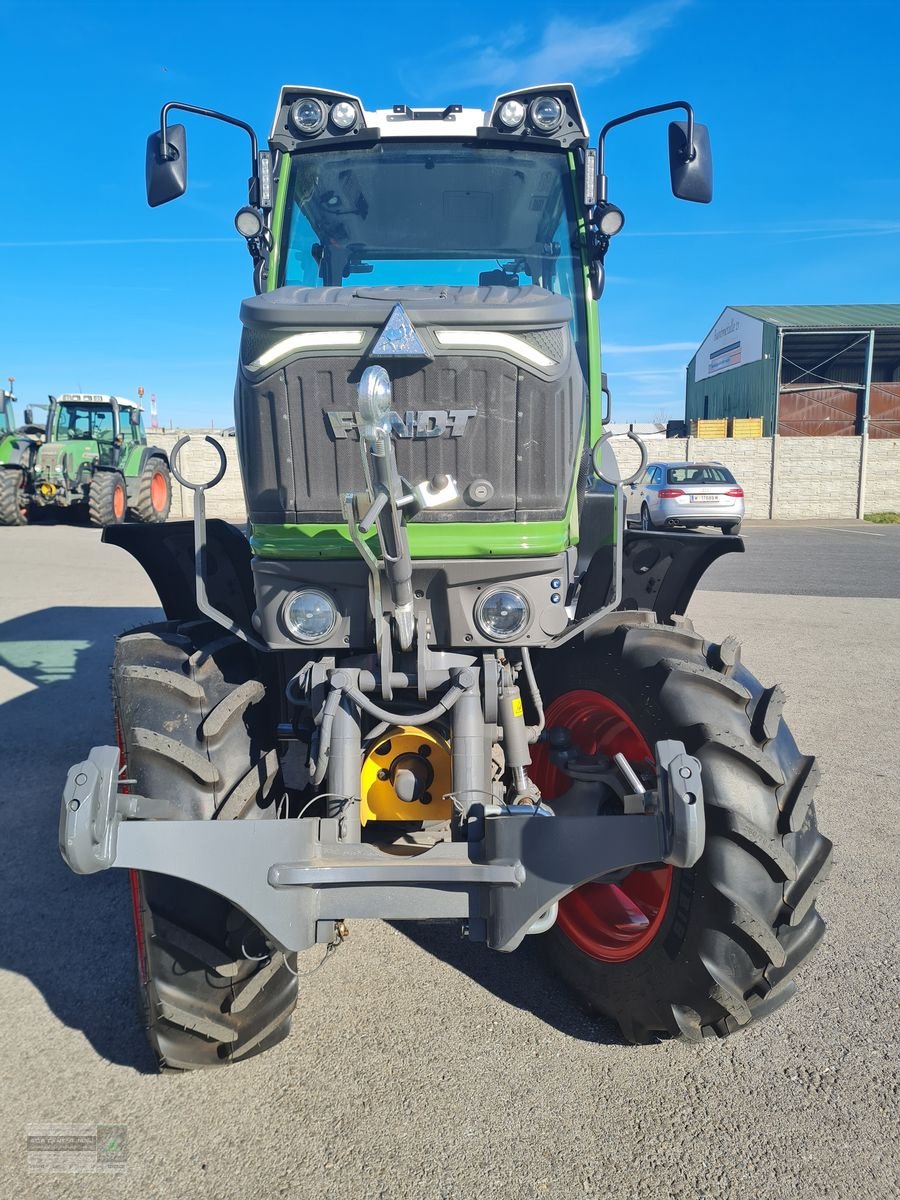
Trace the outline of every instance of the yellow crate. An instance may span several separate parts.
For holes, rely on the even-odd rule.
[[[741,419],[732,417],[729,421],[729,435],[733,438],[761,438],[763,434],[763,417]]]
[[[696,419],[691,421],[691,436],[699,439],[726,438],[728,433],[728,423],[726,418],[720,419]]]

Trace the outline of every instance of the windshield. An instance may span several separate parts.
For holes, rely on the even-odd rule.
[[[77,405],[65,403],[60,405],[57,426],[57,439],[62,440],[95,440],[112,442],[114,438],[113,412],[111,408]]]
[[[0,409],[0,433],[10,432],[12,427],[8,410],[5,404]]]
[[[326,285],[519,285],[533,283],[572,299],[575,314],[581,322],[581,270],[568,158],[563,154],[533,150],[470,147],[455,142],[380,143],[360,149],[297,154],[292,162],[278,283],[311,287]]]
[[[689,465],[682,467],[669,468],[667,472],[667,483],[695,484],[699,485],[724,483],[735,484],[735,479],[729,470],[721,466],[709,464],[705,465]]]

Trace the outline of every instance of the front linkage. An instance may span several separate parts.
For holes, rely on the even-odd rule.
[[[120,756],[117,747],[97,747],[68,773],[61,811],[59,848],[74,872],[87,875],[113,866],[158,872],[193,882],[227,898],[253,920],[280,950],[299,951],[333,939],[335,924],[346,918],[418,919],[455,918],[467,921],[469,936],[499,951],[513,951],[528,933],[543,932],[554,920],[558,899],[589,880],[603,881],[642,864],[661,862],[684,868],[693,866],[703,851],[705,831],[699,763],[678,742],[657,743],[657,789],[641,789],[625,796],[626,815],[554,817],[547,806],[471,804],[464,817],[465,840],[440,843],[411,856],[387,855],[376,847],[346,840],[346,823],[341,817],[263,822],[166,821],[171,800],[119,792]]]
[[[436,507],[457,493],[450,477],[416,486],[406,495],[398,472],[391,423],[391,387],[383,367],[367,368],[360,383],[359,425],[368,492],[346,498],[345,509],[352,540],[370,567],[379,666],[369,657],[310,662],[287,684],[288,701],[312,717],[311,783],[327,788],[325,817],[260,822],[171,820],[173,796],[143,796],[119,791],[120,751],[99,746],[69,771],[61,811],[59,848],[71,869],[84,874],[115,866],[165,874],[202,886],[234,903],[283,951],[298,951],[333,938],[335,925],[346,918],[454,918],[466,921],[470,937],[500,951],[512,951],[528,933],[543,932],[555,922],[558,900],[587,881],[613,881],[639,865],[662,863],[687,869],[695,864],[704,849],[705,831],[700,766],[679,741],[663,740],[655,745],[655,771],[648,789],[622,755],[586,761],[557,737],[552,761],[572,782],[550,809],[529,777],[530,747],[543,733],[543,708],[526,647],[517,666],[503,654],[476,656],[430,650],[411,586],[412,564],[404,518],[425,507]],[[450,840],[426,839],[410,854],[391,853],[362,841],[360,769],[364,715],[386,728],[426,728],[437,721],[449,722],[453,788],[439,799],[451,801]],[[210,602],[205,581],[206,544],[205,491],[222,477],[222,468],[209,484],[194,486],[196,593],[198,609],[252,646],[269,648]],[[426,799],[422,760],[411,754],[392,775],[395,792],[416,807]],[[610,602],[577,621],[554,640],[561,644],[612,612],[622,593],[621,536]],[[489,747],[499,733],[512,782],[507,794],[492,780]],[[395,711],[387,707],[399,689],[415,689],[421,701],[438,696],[423,712]],[[527,727],[517,676],[524,671],[539,722]],[[602,793],[618,795],[622,813],[595,816]],[[376,525],[383,557],[376,560],[363,536]],[[173,451],[172,470],[183,484],[177,455],[182,443]]]

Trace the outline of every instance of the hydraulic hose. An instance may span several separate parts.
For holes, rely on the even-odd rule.
[[[521,658],[532,701],[538,716],[538,724],[533,726],[528,726],[528,744],[536,743],[545,727],[545,716],[543,704],[532,666],[529,648],[522,646],[521,651]]]
[[[312,779],[313,784],[317,786],[323,782],[328,768],[330,746],[335,716],[343,698],[349,700],[378,721],[391,725],[413,724],[426,725],[445,715],[469,689],[461,684],[465,672],[460,675],[460,681],[451,685],[438,703],[428,710],[416,713],[395,713],[378,705],[351,683],[346,673],[339,671],[331,676],[331,690],[326,701],[319,730],[318,749]]]

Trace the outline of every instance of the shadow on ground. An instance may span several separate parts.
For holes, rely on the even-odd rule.
[[[456,924],[405,922],[389,923],[416,945],[454,968],[509,1005],[528,1012],[565,1035],[592,1043],[623,1045],[624,1041],[615,1023],[586,1012],[568,989],[545,965],[539,937],[526,938],[517,950],[510,954],[496,952],[462,938]]]
[[[156,608],[51,607],[0,624],[0,663],[15,679],[6,678],[6,690],[30,689],[0,704],[0,806],[5,834],[0,852],[0,967],[30,979],[61,1023],[81,1031],[102,1058],[145,1072],[156,1068],[136,1015],[134,949],[127,872],[111,871],[85,877],[76,876],[64,865],[58,850],[59,803],[68,767],[85,756],[92,745],[114,743],[109,674],[115,636],[124,630],[161,618]]]

